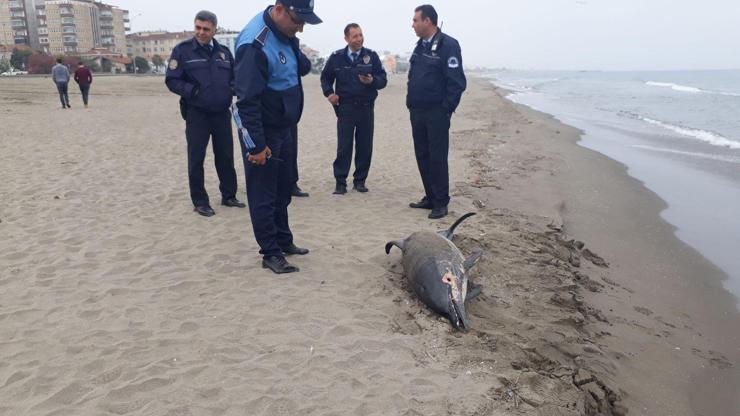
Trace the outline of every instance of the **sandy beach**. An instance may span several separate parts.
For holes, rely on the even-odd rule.
[[[450,157],[451,215],[441,221],[428,220],[424,211],[407,208],[423,194],[415,162],[402,75],[396,75],[377,100],[374,156],[366,194],[332,195],[336,132],[334,112],[321,94],[317,76],[305,78],[306,106],[299,130],[300,186],[312,196],[294,200],[289,210],[296,243],[312,250],[310,256],[292,259],[302,272],[282,278],[262,269],[247,210],[221,207],[212,154],[206,159],[206,185],[217,216],[205,219],[193,213],[188,193],[184,127],[174,95],[168,92],[161,77],[97,77],[91,89],[90,108],[84,110],[79,92],[70,86],[71,110],[62,110],[50,78],[0,78],[0,167],[0,415],[165,415],[170,416],[241,415],[740,415],[740,318],[734,298],[722,288],[723,273],[673,235],[674,230],[658,216],[665,205],[615,162],[577,145],[579,132],[547,116],[505,100],[506,92],[481,79],[473,79],[452,124]],[[484,294],[467,305],[473,330],[462,334],[420,304],[406,285],[398,251],[385,255],[384,244],[418,230],[444,229],[465,212],[479,213],[459,227],[455,241],[466,255],[482,249],[485,256],[471,273]],[[245,198],[243,166],[236,158],[240,200]]]

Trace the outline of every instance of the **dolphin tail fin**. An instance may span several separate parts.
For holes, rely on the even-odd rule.
[[[385,250],[386,254],[389,254],[392,247],[395,246],[402,250],[404,249],[405,241],[403,240],[395,240],[397,241],[392,241],[387,243],[385,246]]]
[[[472,216],[476,215],[476,213],[467,213],[460,218],[456,221],[452,225],[449,229],[441,231],[438,233],[449,240],[452,240],[453,234],[454,236],[454,231],[463,221]]]
[[[480,251],[476,253],[467,258],[463,263],[464,270],[467,272],[468,271],[473,267],[475,266],[482,256],[484,251]]]

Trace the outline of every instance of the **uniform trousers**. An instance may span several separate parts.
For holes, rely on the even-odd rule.
[[[368,176],[372,158],[374,125],[374,104],[340,103],[337,109],[337,134],[338,138],[337,155],[333,165],[334,175],[337,182],[345,184],[351,165],[354,145],[356,151],[355,156],[355,171],[353,175],[355,184],[364,184]]]
[[[248,153],[241,139],[242,153],[244,162],[248,203],[252,225],[255,237],[260,247],[260,253],[265,257],[282,255],[282,248],[290,247],[293,243],[293,236],[289,226],[288,207],[292,200],[292,188],[296,181],[295,158],[295,141],[290,128],[276,130],[265,128],[266,145],[271,149],[272,155],[265,165],[260,166],[248,162]]]
[[[450,201],[449,190],[448,158],[450,117],[442,107],[433,107],[421,109],[411,108],[410,115],[415,154],[419,170],[427,199],[431,202],[434,208],[446,208]]]
[[[186,130],[188,161],[188,170],[190,194],[194,206],[210,206],[209,198],[204,185],[204,162],[209,139],[213,138],[212,145],[214,154],[216,171],[220,182],[219,187],[223,200],[235,198],[237,190],[237,180],[234,166],[233,141],[230,112],[226,110],[219,112],[209,112],[193,106],[188,106],[186,117]]]

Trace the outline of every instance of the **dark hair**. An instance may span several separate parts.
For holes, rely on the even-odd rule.
[[[79,61],[78,64],[79,65],[81,66],[85,64],[81,61]]]
[[[63,61],[64,60],[60,57],[59,56],[56,60],[57,63],[62,63]]]
[[[359,24],[355,23],[350,23],[345,27],[344,32],[345,37],[348,37],[351,29],[356,28],[360,28]]]
[[[418,6],[415,10],[415,12],[421,12],[422,19],[429,18],[435,27],[437,26],[438,20],[438,15],[435,9],[432,5],[425,4],[425,5]]]
[[[215,30],[216,27],[217,29],[217,22],[218,24],[217,16],[212,12],[206,10],[202,10],[197,13],[195,17],[195,20],[207,21],[212,23]]]

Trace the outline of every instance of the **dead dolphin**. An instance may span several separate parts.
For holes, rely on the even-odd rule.
[[[400,248],[403,253],[402,262],[406,276],[418,298],[432,310],[448,318],[455,329],[467,330],[469,326],[465,308],[465,301],[479,294],[479,288],[468,293],[468,281],[467,272],[478,260],[482,253],[477,253],[466,259],[451,240],[456,227],[466,219],[476,214],[468,213],[461,217],[447,230],[437,232],[423,231],[414,233],[404,240],[392,241],[386,244],[385,250],[388,255],[393,245]]]

